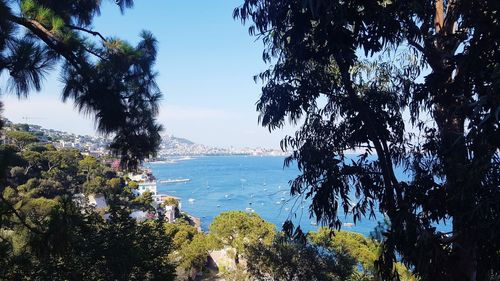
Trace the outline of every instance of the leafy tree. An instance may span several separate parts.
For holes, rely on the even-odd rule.
[[[133,46],[122,40],[105,36],[91,28],[95,16],[99,14],[104,1],[97,0],[81,1],[61,1],[27,0],[16,1],[0,0],[0,73],[7,73],[7,86],[2,90],[13,93],[20,97],[27,96],[32,90],[41,91],[43,77],[57,66],[61,66],[61,79],[65,85],[62,94],[63,100],[73,99],[76,107],[81,113],[94,115],[98,131],[106,135],[113,134],[114,138],[111,147],[121,158],[124,167],[134,169],[141,160],[155,154],[160,141],[159,131],[163,128],[157,124],[158,103],[161,94],[155,80],[157,75],[153,68],[157,52],[157,42],[151,33],[145,31],[140,34],[141,39],[137,45]],[[113,0],[121,11],[134,5],[132,0]]]
[[[172,206],[179,207],[179,200],[178,200],[174,198],[166,198],[168,199],[164,200],[164,204],[168,206]]]
[[[23,161],[23,160],[17,153],[17,148],[14,147],[10,145],[0,145],[0,182],[5,183],[6,179],[6,174],[10,166],[15,166],[22,165]]]
[[[353,279],[355,275],[356,280],[380,280],[376,266],[376,262],[381,248],[379,241],[373,240],[358,233],[345,231],[340,231],[333,233],[331,229],[322,227],[316,232],[312,232],[308,233],[308,239],[314,244],[332,251],[344,251],[356,261],[356,268],[353,274]],[[395,266],[402,280],[409,281],[413,281],[417,280],[406,267],[405,267],[400,263],[396,263]]]
[[[57,168],[59,169],[67,167],[75,167],[78,162],[82,157],[78,150],[74,149],[63,149],[59,150],[48,150],[43,152],[42,155],[44,161],[46,165],[46,171],[49,172],[53,170],[51,169]]]
[[[129,181],[128,184],[128,186],[132,189],[137,189],[139,186],[137,182],[133,181]]]
[[[30,130],[30,125],[26,124],[14,124],[13,123],[12,128],[17,131],[22,131],[29,132]]]
[[[169,280],[173,280],[173,268],[168,261],[167,256],[170,251],[170,237],[163,235],[163,229],[161,221],[155,221],[148,223],[137,224],[129,217],[129,213],[120,208],[112,210],[110,215],[111,221],[109,228],[107,229],[108,233],[104,251],[109,253],[107,265],[115,274],[107,277],[114,280],[127,280],[130,278],[137,280]]]
[[[164,230],[166,235],[172,238],[172,246],[173,250],[180,250],[183,245],[190,242],[198,232],[196,228],[186,223],[168,223],[164,225]]]
[[[84,193],[86,194],[99,193],[103,193],[105,189],[106,183],[105,179],[99,176],[97,176],[90,179],[90,180],[85,182],[83,186],[84,188]]]
[[[80,160],[78,164],[79,168],[80,171],[86,175],[87,182],[93,175],[94,171],[98,172],[101,167],[100,163],[98,161],[95,157],[90,156],[86,156],[81,160]]]
[[[61,150],[56,154],[50,154],[57,160],[57,164],[51,165],[41,164],[29,174],[31,178],[23,177],[29,163],[23,156],[31,156],[28,150],[16,153],[15,149],[1,146],[0,152],[4,152],[6,170],[20,170],[1,178],[2,189],[0,195],[0,280],[173,280],[174,268],[168,257],[171,250],[170,237],[166,236],[163,229],[163,222],[136,223],[130,216],[128,197],[120,194],[121,179],[113,178],[106,181],[105,170],[101,169],[87,182],[78,175],[79,160],[83,157],[73,150]],[[84,185],[98,181],[97,188],[103,189],[118,194],[110,200],[110,217],[106,221],[91,208],[75,204],[74,196]],[[44,153],[34,152],[40,154],[42,158],[41,162],[45,162]]]
[[[337,228],[341,227],[339,212],[352,213],[356,222],[366,215],[373,215],[376,207],[390,219],[379,263],[385,279],[393,278],[396,254],[424,280],[484,280],[489,273],[500,271],[500,218],[499,131],[500,49],[497,42],[500,35],[499,6],[496,0],[469,1],[453,0],[399,1],[247,0],[233,14],[244,22],[253,21],[248,32],[261,38],[265,46],[263,59],[273,65],[258,76],[265,83],[257,107],[261,124],[271,130],[282,127],[287,120],[302,124],[295,134],[282,140],[282,148],[294,151],[285,163],[296,161],[301,172],[291,185],[292,194],[312,198],[311,211],[322,224]],[[450,233],[442,233],[434,226],[445,221],[453,225]],[[361,151],[359,157],[348,157],[352,151]],[[403,170],[400,177],[396,169]]]
[[[151,205],[154,201],[152,197],[153,194],[147,190],[140,195],[134,198],[131,203],[135,206],[140,208],[144,210],[149,210],[152,208]]]
[[[191,276],[199,272],[202,272],[207,264],[208,254],[210,247],[210,243],[205,234],[199,232],[195,227],[183,222],[178,222],[174,223],[166,223],[164,226],[166,236],[170,237],[172,240],[172,250],[169,259],[177,264],[177,279],[182,280],[190,280]]]
[[[249,274],[257,280],[278,280],[297,281],[301,280],[324,281],[330,280],[334,281],[349,280],[354,268],[355,260],[346,253],[341,251],[326,250],[314,244],[307,243],[286,239],[278,239],[271,245],[256,244],[247,247],[248,267]]]
[[[36,136],[35,136],[31,133],[26,131],[22,131],[10,130],[5,133],[6,138],[21,151],[28,145],[37,141],[38,140]]]
[[[220,247],[227,246],[232,247],[236,251],[235,256],[235,261],[238,265],[240,255],[244,254],[245,250],[245,246],[260,243],[267,245],[271,244],[274,238],[276,230],[274,225],[265,221],[255,213],[250,214],[240,211],[230,211],[228,212],[224,212],[215,217],[209,228],[210,232],[210,238]]]
[[[26,150],[35,152],[42,153],[48,150],[55,150],[55,148],[50,144],[41,145],[34,143],[36,144],[32,144],[27,147],[26,146]]]
[[[121,178],[119,178],[115,177],[106,181],[106,185],[111,193],[118,193],[122,190],[123,186],[123,182]]]
[[[373,241],[360,234],[351,232],[341,231],[333,233],[329,229],[321,228],[318,232],[313,232],[309,234],[309,238],[316,244],[327,248],[336,249],[344,249],[360,263],[362,271],[369,275],[376,276],[375,263],[378,256],[379,246]]]
[[[83,187],[82,185],[84,181],[79,174],[78,163],[82,156],[77,149],[61,149],[59,150],[47,150],[42,153],[42,158],[43,168],[39,176],[48,179],[53,179],[60,182],[69,190],[77,192],[83,192]]]
[[[29,173],[31,169],[37,168],[41,165],[42,155],[40,152],[33,151],[31,150],[26,150],[28,151],[23,151],[22,154],[23,159],[27,161],[27,166],[25,171],[25,175]]]
[[[179,265],[184,271],[191,272],[189,271],[201,272],[205,269],[209,255],[208,252],[209,249],[207,239],[205,235],[201,233],[197,233],[190,242],[182,246],[179,252],[180,257],[180,261]]]

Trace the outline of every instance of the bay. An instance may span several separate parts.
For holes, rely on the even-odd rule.
[[[314,225],[315,218],[311,218],[308,210],[310,201],[290,196],[289,182],[295,178],[299,172],[296,167],[283,168],[284,157],[234,156],[206,156],[202,157],[172,159],[172,161],[147,163],[146,167],[150,168],[158,181],[170,179],[191,179],[186,183],[164,184],[158,182],[158,193],[171,195],[181,198],[182,210],[201,219],[202,229],[206,231],[212,220],[221,212],[235,210],[257,213],[264,219],[276,225],[279,230],[285,220],[291,219],[295,224],[299,224],[304,231],[316,230],[318,226]],[[345,225],[342,230],[354,231],[367,235],[374,229],[378,220],[383,220],[382,216],[378,214],[375,220],[366,218],[352,226],[353,219],[349,216],[340,216]]]

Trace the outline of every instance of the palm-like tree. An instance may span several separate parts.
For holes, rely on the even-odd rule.
[[[96,0],[74,1],[25,0],[17,1],[0,0],[0,73],[8,72],[8,84],[3,91],[10,92],[20,97],[26,97],[32,90],[41,91],[43,77],[57,66],[61,66],[61,79],[64,83],[62,94],[63,102],[71,98],[79,112],[88,115],[95,116],[96,128],[102,134],[115,136],[111,148],[122,158],[124,167],[133,168],[145,158],[154,154],[159,144],[161,127],[156,121],[161,94],[155,80],[157,75],[153,68],[157,52],[157,42],[150,32],[141,33],[141,40],[135,47],[119,39],[106,37],[91,28],[94,16],[99,14],[102,1]],[[133,0],[114,0],[121,11],[132,6]]]

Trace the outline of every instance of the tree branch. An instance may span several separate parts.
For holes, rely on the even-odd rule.
[[[425,54],[425,48],[421,45],[414,41],[410,40],[408,40],[408,44],[413,47],[419,51],[423,54]]]
[[[439,33],[443,27],[444,21],[444,0],[436,0],[435,3],[435,9],[434,24],[436,33]]]
[[[62,56],[74,67],[81,72],[83,68],[87,63],[78,58],[74,53],[70,50],[44,26],[40,23],[34,20],[15,16],[10,14],[9,20],[13,22],[23,26],[29,30],[37,36],[43,41],[52,49]]]
[[[366,104],[360,101],[353,87],[349,72],[349,66],[345,63],[338,63],[342,61],[336,58],[341,74],[341,78],[349,97],[358,108],[358,111],[364,121],[368,127],[369,138],[373,143],[381,165],[382,171],[382,176],[385,184],[391,191],[395,190],[399,200],[401,195],[399,188],[399,182],[395,176],[393,164],[389,152],[386,141],[379,135],[370,115],[371,110]],[[390,204],[394,205],[394,197],[391,197],[395,194],[392,192],[387,198],[391,201]]]
[[[10,203],[0,194],[0,201],[3,201],[4,203],[13,214],[19,219],[20,223],[31,231],[37,234],[45,234],[45,233],[29,225],[28,224],[24,219]]]
[[[91,30],[76,26],[72,25],[66,25],[67,27],[72,29],[75,30],[82,31],[91,34],[91,35],[100,37],[102,41],[107,42],[106,38],[100,33],[96,31]]]

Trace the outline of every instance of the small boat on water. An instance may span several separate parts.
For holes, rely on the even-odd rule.
[[[195,199],[191,198],[189,198],[188,201],[190,203],[194,203],[195,201]]]
[[[354,226],[354,223],[348,222],[347,223],[343,223],[343,226],[346,227],[350,228]]]
[[[174,179],[160,180],[159,182],[163,184],[170,184],[181,183],[185,183],[191,181],[191,179],[187,179],[187,178],[185,179]]]

